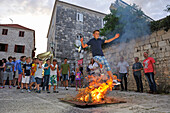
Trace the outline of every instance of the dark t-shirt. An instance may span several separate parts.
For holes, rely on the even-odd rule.
[[[14,66],[13,62],[6,62],[6,72],[12,72],[13,70],[13,66]]]
[[[83,74],[83,67],[80,67],[79,69],[82,74]]]
[[[134,62],[132,69],[135,69],[133,70],[138,69],[139,69],[143,68],[142,64],[139,62],[135,63]],[[141,71],[136,71],[135,70],[134,75],[141,75]]]
[[[30,76],[31,72],[31,68],[32,64],[24,64],[23,67],[25,74],[25,76]]]
[[[102,44],[104,44],[105,40],[99,38],[97,39],[94,38],[90,40],[87,42],[87,45],[91,45],[91,48],[93,57],[96,56],[104,56],[102,49]]]

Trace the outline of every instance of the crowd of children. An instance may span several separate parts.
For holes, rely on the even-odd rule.
[[[24,93],[26,88],[26,91],[30,93],[32,91],[34,91],[38,93],[41,93],[41,90],[46,91],[48,92],[46,93],[50,93],[51,86],[54,86],[53,91],[53,93],[59,93],[56,88],[58,88],[60,75],[64,75],[63,71],[67,71],[68,72],[68,76],[66,73],[64,77],[64,78],[61,79],[69,80],[69,76],[70,76],[69,71],[69,64],[67,64],[67,59],[65,59],[65,63],[61,65],[62,69],[62,70],[59,71],[59,67],[57,64],[57,60],[55,59],[53,59],[52,64],[50,60],[51,59],[47,59],[45,64],[42,63],[44,62],[40,59],[36,58],[31,59],[30,57],[22,56],[21,56],[19,60],[17,60],[15,59],[17,58],[9,56],[11,57],[8,57],[8,62],[4,59],[1,60],[0,69],[0,82],[1,86],[0,89],[5,88],[5,84],[8,77],[9,83],[8,82],[9,88],[12,88],[12,84],[13,82],[13,87],[15,87],[17,81],[17,89],[21,89],[21,93]],[[73,80],[76,80],[76,90],[78,90],[77,87],[77,83],[79,83],[79,87],[81,87],[81,75],[82,75],[78,67],[75,74],[74,70],[72,71],[74,74],[75,79]],[[68,90],[68,84],[66,80],[65,88]],[[40,87],[42,84],[42,90]],[[63,68],[66,67],[67,67],[67,69]],[[67,83],[67,87],[66,85]]]

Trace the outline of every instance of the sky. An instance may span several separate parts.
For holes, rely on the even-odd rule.
[[[19,24],[32,29],[35,30],[36,44],[36,55],[40,53],[46,52],[47,44],[47,38],[46,38],[51,18],[53,7],[55,0],[0,0],[0,24]],[[169,3],[170,6],[170,0],[124,0],[126,3],[131,4],[135,3],[137,5],[143,10],[145,14],[149,16],[155,20],[158,20],[167,16],[170,15],[170,14],[164,11],[164,10]],[[110,5],[116,0],[60,0],[62,1],[70,3],[88,8],[94,10],[108,14],[109,13],[110,13],[109,9]],[[13,22],[11,20],[12,18]]]

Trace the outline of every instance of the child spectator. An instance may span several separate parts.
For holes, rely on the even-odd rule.
[[[46,86],[46,91],[48,91],[49,85],[48,86],[49,82],[50,71],[50,67],[51,63],[50,65],[50,59],[48,59],[47,58],[46,63],[44,66],[44,78],[43,89],[44,91]]]
[[[46,93],[50,93],[51,84],[52,85],[54,85],[53,93],[59,93],[59,91],[56,91],[57,81],[57,75],[61,76],[59,74],[58,64],[57,66],[57,60],[55,59],[53,59],[53,64],[50,65],[50,74],[49,87],[49,91]]]
[[[1,63],[0,70],[0,83],[1,87],[0,88],[3,88],[3,85],[2,87],[3,83],[3,80],[4,70],[6,62],[6,60],[7,59],[3,58]]]
[[[17,86],[16,85],[16,83],[17,79],[15,78],[17,71],[18,73],[17,68],[17,64],[16,59],[17,58],[13,57],[14,68],[13,81],[13,87]]]
[[[79,88],[81,88],[81,77],[82,73],[80,72],[79,68],[76,68],[76,74],[75,78],[76,82],[76,91],[78,91],[77,86],[78,88],[78,82],[79,84]]]
[[[74,86],[75,76],[75,71],[74,71],[76,69],[73,69],[73,71],[72,70],[70,78],[71,80],[71,86],[73,87]]]
[[[4,74],[3,81],[4,79],[3,84],[3,88],[5,88],[5,84],[8,77],[9,77],[9,88],[13,88],[11,86],[11,82],[13,79],[14,65],[12,61],[12,57],[10,57],[12,56],[8,57],[8,63],[7,61],[4,69]]]
[[[17,64],[17,69],[18,71],[15,76],[16,79],[18,79],[18,85],[17,89],[20,89],[20,84],[22,77],[23,71],[22,73],[23,67],[24,62],[25,64],[25,60],[26,56],[21,56],[19,60],[15,61],[17,62],[16,66]]]
[[[34,90],[35,90],[37,85],[36,82],[35,77],[35,73],[37,69],[37,67],[38,59],[36,58],[34,58],[33,61],[31,68],[31,72],[30,83],[30,90],[32,90],[32,85],[36,84],[35,85]]]
[[[24,93],[23,87],[25,86],[23,86],[25,83],[26,89],[29,93],[32,92],[28,89],[28,85],[30,80],[31,68],[31,62],[30,64],[31,58],[30,57],[26,57],[26,62],[23,66],[23,73],[21,87],[21,92]]]
[[[37,71],[35,73],[36,86],[37,90],[36,92],[39,93],[41,93],[40,87],[41,81],[42,83],[42,78],[43,66],[42,67],[43,62],[40,58],[38,62],[39,64],[37,66]]]

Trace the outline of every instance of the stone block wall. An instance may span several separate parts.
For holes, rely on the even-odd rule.
[[[16,59],[18,59],[22,56],[24,55],[30,57],[32,57],[32,51],[34,48],[34,32],[30,30],[21,29],[10,27],[6,27],[2,26],[0,27],[0,31],[2,34],[2,29],[8,29],[8,33],[9,34],[5,35],[0,34],[0,43],[7,44],[8,44],[8,48],[6,52],[2,52],[1,50],[0,55],[0,59],[5,58],[7,59],[9,56],[16,57]],[[14,52],[15,45],[24,45],[25,47],[24,53],[18,53]],[[24,37],[19,37],[19,31],[24,31]]]
[[[143,55],[144,52],[147,51],[149,52],[149,56],[154,58],[156,62],[156,70],[157,74],[155,75],[156,85],[157,83],[157,88],[159,92],[170,92],[170,30],[167,32],[163,31],[165,30],[159,30],[161,31],[153,32],[151,35],[131,40],[127,43],[114,44],[109,47],[105,48],[103,51],[107,60],[109,62],[113,72],[114,74],[116,71],[116,67],[118,63],[120,60],[120,56],[124,56],[124,59],[128,62],[130,66],[129,68],[130,70],[128,78],[128,90],[136,90],[136,85],[135,80],[133,76],[132,70],[132,66],[134,62],[134,57],[139,57],[141,63],[143,63],[144,58]],[[90,61],[91,56],[92,57],[91,53],[88,53],[84,55],[84,67],[85,69],[87,65]],[[144,87],[144,91],[148,91],[149,90],[149,86],[145,76],[142,77]]]

